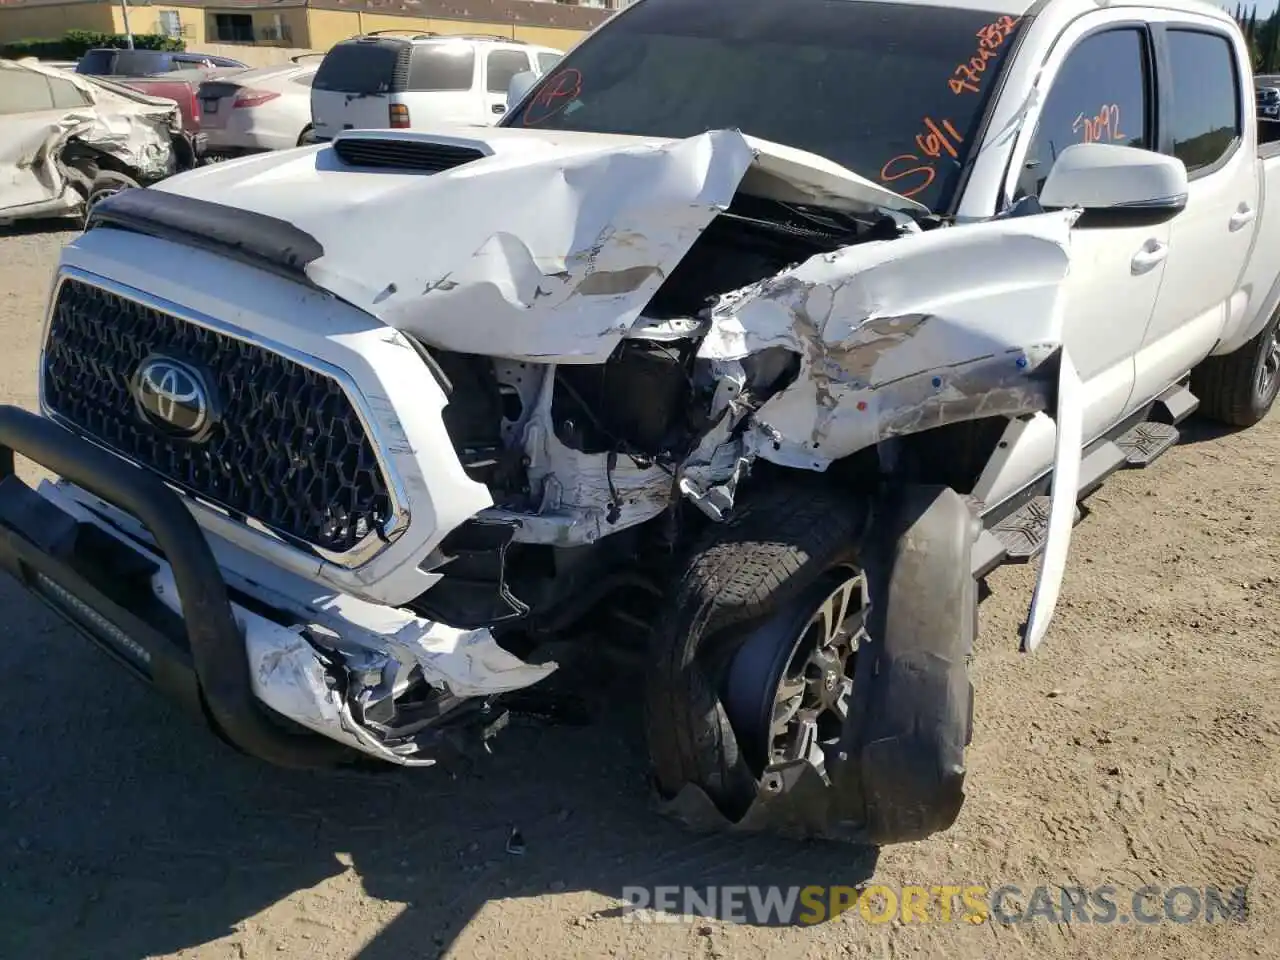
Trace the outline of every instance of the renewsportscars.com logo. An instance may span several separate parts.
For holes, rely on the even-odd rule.
[[[1049,885],[1022,886],[1006,884],[994,887],[985,885],[887,886],[689,886],[623,887],[624,919],[630,922],[679,923],[711,918],[736,923],[801,925],[821,924],[847,915],[875,925],[892,922],[923,924],[954,923],[1136,925],[1244,922],[1248,919],[1247,888],[1187,885],[1124,887],[1109,884],[1092,887]]]

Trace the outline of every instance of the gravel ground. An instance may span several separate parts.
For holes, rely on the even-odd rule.
[[[1031,659],[1016,653],[1016,628],[1029,597],[1033,570],[1009,567],[992,576],[973,673],[978,699],[968,803],[954,829],[926,842],[876,851],[688,836],[648,811],[637,705],[625,680],[596,689],[599,720],[585,728],[512,727],[498,741],[494,754],[466,769],[338,777],[289,774],[240,758],[130,678],[0,577],[0,685],[0,956],[19,958],[214,958],[623,957],[1187,957],[1279,956],[1274,923],[1280,855],[1280,526],[1280,413],[1247,433],[1227,434],[1194,422],[1180,445],[1151,468],[1114,477],[1091,502],[1092,515],[1079,527],[1061,608],[1044,648]],[[876,925],[854,913],[815,927],[698,922],[650,925],[618,919],[623,886],[669,884],[858,884],[1114,885],[1123,892],[1147,884],[1249,886],[1247,923],[1124,925],[953,923]],[[75,234],[43,224],[0,234],[0,401],[33,406],[42,303],[59,248]],[[504,850],[513,823],[528,844],[524,857]]]

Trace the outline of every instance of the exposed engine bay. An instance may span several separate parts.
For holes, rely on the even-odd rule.
[[[576,612],[607,584],[610,569],[626,570],[623,581],[635,581],[647,555],[669,553],[688,521],[687,504],[712,521],[725,520],[757,460],[818,472],[867,451],[857,464],[865,482],[886,464],[880,442],[951,423],[996,423],[1049,406],[1054,341],[1017,346],[992,343],[964,363],[915,361],[902,374],[877,385],[874,369],[881,358],[941,321],[922,308],[866,319],[837,350],[822,343],[836,317],[836,301],[845,291],[835,283],[804,285],[802,271],[831,271],[860,248],[881,247],[883,286],[859,290],[859,309],[886,304],[886,294],[913,300],[887,245],[954,234],[933,217],[914,219],[883,209],[857,211],[786,202],[739,192],[698,237],[603,363],[540,364],[451,351],[418,343],[450,394],[444,421],[467,475],[489,488],[495,505],[445,543],[441,581],[414,605],[423,614],[466,628],[523,619],[555,628],[568,618],[538,615],[567,605]],[[743,324],[743,318],[786,303],[786,327],[773,334]],[[945,246],[962,262],[939,272],[956,284],[970,284],[967,247]],[[957,449],[938,433],[937,470],[956,462]],[[500,550],[466,545],[483,523]],[[1066,257],[1033,282],[1055,284]],[[828,315],[815,318],[807,302],[818,294]],[[665,513],[670,523],[641,531],[635,528]],[[981,230],[963,232],[983,255]],[[1069,216],[1054,215],[1063,243]],[[951,293],[981,300],[981,291],[971,287]],[[988,444],[979,452],[982,461],[999,434],[987,430]],[[850,414],[866,422],[850,437]],[[938,291],[920,291],[919,300],[932,299]],[[585,563],[591,576],[574,574]]]

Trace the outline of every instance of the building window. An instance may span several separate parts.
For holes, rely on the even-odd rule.
[[[166,37],[176,38],[182,36],[182,30],[179,10],[168,10],[158,12],[158,28],[157,32]]]
[[[214,28],[214,40],[218,42],[243,43],[254,43],[254,36],[252,15],[247,14],[227,14],[219,13],[213,14]]]
[[[266,42],[282,45],[289,45],[292,39],[290,27],[283,22],[283,16],[279,13],[274,13],[272,24],[261,29],[261,39]]]

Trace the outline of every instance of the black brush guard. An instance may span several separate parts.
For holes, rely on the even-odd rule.
[[[47,604],[100,647],[183,705],[202,714],[222,737],[242,752],[278,766],[303,769],[330,767],[352,756],[349,748],[270,716],[253,694],[243,635],[236,621],[222,575],[202,531],[178,495],[156,477],[46,419],[14,406],[0,406],[0,568],[14,576],[25,589]],[[146,583],[154,567],[145,557],[89,524],[82,524],[28,487],[15,473],[15,454],[25,457],[132,515],[147,528],[173,572],[184,615],[180,620],[151,595]]]

